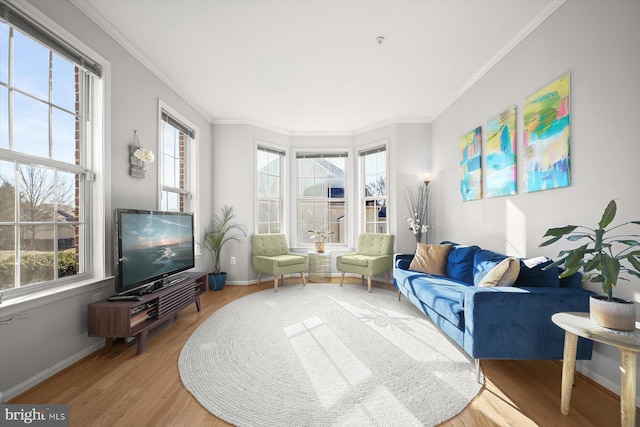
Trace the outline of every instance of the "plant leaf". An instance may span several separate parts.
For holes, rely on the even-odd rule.
[[[617,207],[615,200],[611,200],[608,205],[604,212],[602,217],[599,223],[599,227],[602,229],[606,228],[613,220],[615,218]]]
[[[602,273],[604,280],[603,289],[605,285],[610,284],[614,287],[617,281],[620,268],[620,263],[618,259],[612,257],[605,253],[602,253],[602,265],[603,269]]]
[[[564,235],[568,234],[574,231],[579,226],[568,225],[568,226],[553,228],[548,229],[544,236],[543,237],[555,236],[559,236],[560,237]]]
[[[559,240],[564,236],[561,235],[559,236],[553,237],[553,238],[540,244],[539,247],[542,247],[547,246]]]

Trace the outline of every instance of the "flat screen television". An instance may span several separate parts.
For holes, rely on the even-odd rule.
[[[165,286],[171,281],[172,277],[181,272],[195,267],[194,238],[194,218],[192,213],[139,210],[133,209],[116,209],[117,248],[116,261],[117,259],[116,292],[121,295],[142,293]]]

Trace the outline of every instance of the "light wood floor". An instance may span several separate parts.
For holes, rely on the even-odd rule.
[[[181,311],[176,322],[162,330],[148,340],[147,349],[142,355],[136,356],[135,344],[115,343],[108,355],[101,349],[14,399],[10,403],[43,404],[70,404],[71,426],[228,426],[228,424],[208,413],[183,386],[180,379],[177,364],[180,351],[191,334],[200,323],[225,304],[256,291],[272,288],[272,282],[265,282],[258,286],[226,286],[222,291],[208,292],[202,296],[202,311],[198,313],[193,305]],[[472,403],[459,415],[443,424],[447,426],[570,426],[580,427],[599,426],[620,426],[618,397],[577,372],[569,416],[560,415],[561,362],[555,361],[482,361],[481,366],[486,377],[485,387]],[[286,279],[284,286],[299,283],[296,278]],[[344,279],[351,285],[360,285],[360,280]],[[387,286],[375,282],[373,292]]]

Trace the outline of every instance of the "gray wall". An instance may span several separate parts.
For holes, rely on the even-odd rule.
[[[569,0],[561,7],[432,123],[433,167],[438,174],[433,189],[437,240],[452,240],[528,257],[542,255],[556,257],[560,250],[570,247],[559,244],[539,249],[544,232],[551,227],[572,224],[596,225],[608,201],[616,198],[618,205],[618,221],[640,220],[640,204],[637,187],[640,177],[637,123],[640,112],[640,5],[639,1],[593,1]],[[567,188],[528,193],[519,190],[516,196],[492,198],[462,203],[459,190],[459,164],[458,141],[462,135],[514,104],[518,107],[518,148],[522,149],[522,103],[526,97],[566,72],[571,72],[571,185]],[[619,352],[609,347],[596,344],[593,360],[579,364],[581,370],[600,383],[619,393]],[[640,301],[640,283],[636,278],[628,282],[621,281],[614,292],[617,296]],[[587,288],[602,293],[599,285],[587,284]],[[523,184],[520,172],[517,185]],[[518,166],[523,164],[519,155]]]
[[[107,124],[111,137],[107,142],[112,156],[107,165],[111,178],[111,193],[109,202],[112,208],[123,207],[149,209],[157,209],[157,161],[151,164],[146,179],[140,180],[130,177],[128,172],[129,164],[128,146],[133,143],[133,130],[138,129],[142,146],[157,152],[158,98],[199,127],[199,179],[202,217],[195,219],[201,224],[208,223],[212,200],[211,172],[212,146],[211,125],[182,99],[68,1],[34,0],[30,2],[65,29],[108,60],[111,65],[111,84],[108,90],[108,101],[111,105],[110,120]],[[9,321],[0,325],[0,400],[7,400],[100,347],[103,340],[87,337],[86,318],[87,304],[96,298],[113,294],[113,280],[109,279],[78,289],[70,289],[55,296],[0,309],[0,319]],[[107,215],[107,255],[112,253],[111,223],[113,215],[110,211]],[[107,274],[110,274],[111,257],[108,258]],[[198,268],[203,260],[197,259]]]

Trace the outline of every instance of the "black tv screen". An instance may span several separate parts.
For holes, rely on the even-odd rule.
[[[194,221],[192,213],[136,210],[132,209],[116,209],[117,240],[117,274],[116,291],[120,294],[133,293],[137,290],[141,290],[178,273],[195,267],[194,238]]]

